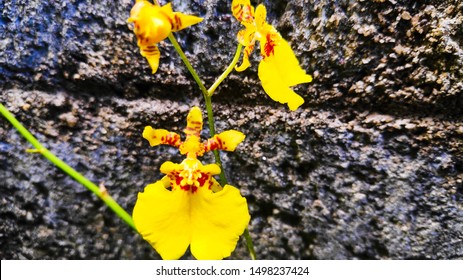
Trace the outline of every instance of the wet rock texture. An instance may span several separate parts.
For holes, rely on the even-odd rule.
[[[291,1],[263,1],[268,10],[268,19],[292,45],[303,67],[314,76],[314,83],[295,87],[307,102],[295,113],[270,100],[261,89],[257,76],[258,48],[252,59],[253,67],[241,73],[234,72],[219,88],[214,103],[218,131],[238,128],[248,136],[236,152],[222,155],[230,183],[239,187],[248,200],[252,218],[250,229],[260,259],[463,259],[463,28],[463,4],[459,1],[400,1],[392,0],[348,1]],[[119,203],[131,213],[138,192],[147,184],[160,178],[159,167],[164,160],[182,161],[177,152],[169,147],[152,148],[140,137],[145,124],[182,132],[187,112],[193,104],[205,107],[198,89],[168,41],[160,43],[161,69],[153,77],[144,59],[139,55],[134,36],[126,21],[133,1],[98,1],[80,0],[50,1],[0,1],[0,101],[55,154],[97,184],[103,184]],[[97,198],[37,154],[24,152],[30,145],[1,117],[0,124],[0,253],[1,259],[151,259],[160,258],[143,240],[122,222]],[[203,16],[205,22],[175,34],[206,85],[210,85],[231,60],[236,46],[235,33],[242,28],[230,14],[230,1],[172,1],[175,9]],[[240,242],[232,258],[248,258],[244,243]],[[203,162],[213,161],[207,155]]]

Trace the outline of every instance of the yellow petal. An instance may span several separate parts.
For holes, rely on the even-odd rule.
[[[287,103],[290,110],[295,110],[304,103],[304,99],[293,91],[289,87],[282,78],[278,70],[273,64],[266,61],[262,60],[259,65],[258,72],[259,77],[262,83],[262,86],[265,92],[275,101],[285,104]]]
[[[161,173],[166,174],[166,175],[171,173],[178,172],[181,170],[182,170],[182,168],[180,164],[178,164],[168,161],[167,161],[163,163],[160,168]]]
[[[163,259],[178,259],[184,254],[190,244],[192,231],[190,213],[190,193],[179,189],[170,191],[166,189],[164,185],[160,180],[155,183],[146,186],[144,192],[138,194],[138,198],[133,211],[133,220],[138,231],[146,241],[148,241]]]
[[[195,135],[191,135],[180,145],[179,150],[182,155],[192,156],[194,157],[201,156],[204,154],[205,150],[204,144],[200,142],[200,138]]]
[[[267,23],[266,22],[266,14],[267,14],[265,6],[263,4],[259,4],[256,9],[255,14],[255,23],[258,31],[264,28]]]
[[[137,37],[138,41],[144,44],[150,45],[158,43],[166,38],[170,34],[172,26],[170,20],[164,12],[163,12],[161,7],[156,6],[151,3],[147,1],[138,1],[131,10],[131,14],[128,22],[134,22],[134,32]]]
[[[249,57],[253,50],[255,45],[254,46],[254,42],[247,42],[245,43],[249,45],[245,45],[245,47],[243,51],[243,60],[241,65],[239,66],[235,66],[235,70],[239,72],[246,70],[250,65],[249,58]],[[245,31],[247,30],[242,30]],[[238,36],[239,38],[239,35]]]
[[[180,12],[175,12],[171,18],[172,26],[172,31],[176,32],[198,23],[202,21],[204,19],[203,18],[191,15],[187,15]]]
[[[234,250],[240,235],[243,233],[249,222],[250,217],[246,200],[240,193],[238,189],[229,185],[225,185],[222,191],[214,193],[209,190],[204,188],[200,188],[197,194],[191,196],[191,232],[192,236],[190,249],[194,257],[198,259],[222,259],[229,256]]]
[[[245,139],[245,135],[242,133],[238,131],[234,130],[229,130],[216,135],[214,135],[214,137],[209,139],[206,143],[206,152],[208,151],[217,150],[234,151],[239,144]]]
[[[209,175],[216,175],[220,174],[221,170],[219,166],[216,164],[208,164],[206,165],[201,167],[200,171]]]
[[[177,133],[166,131],[168,130],[162,129],[154,129],[150,126],[146,126],[143,132],[142,136],[147,140],[148,140],[151,146],[156,146],[161,144],[165,144],[170,145],[175,147],[179,147],[181,142],[180,137]]]
[[[290,87],[302,83],[307,83],[312,81],[312,77],[306,73],[300,66],[298,61],[288,43],[284,39],[280,37],[272,52],[259,63],[258,74],[265,92],[274,100],[283,104],[287,103],[290,109],[291,110],[295,110],[304,103],[303,98],[294,92]]]
[[[288,86],[292,86],[303,83],[308,83],[312,81],[312,76],[307,74],[301,67],[295,55],[287,41],[282,38],[278,33],[272,36],[277,36],[272,54],[266,58],[264,55],[264,59],[275,68],[281,80]]]
[[[235,66],[235,70],[238,72],[241,72],[245,70],[250,66],[250,62],[249,61],[248,56],[243,55],[245,56],[243,56],[243,61],[241,65],[239,66]]]
[[[156,73],[159,66],[160,54],[160,52],[156,45],[146,45],[139,43],[140,51],[141,55],[146,58],[152,70],[152,74]]]
[[[244,46],[248,46],[256,44],[255,43],[256,29],[254,25],[255,24],[245,24],[246,28],[238,32],[237,37],[238,42]]]
[[[169,18],[169,21],[171,25],[172,31],[176,32],[190,26],[198,23],[202,21],[204,19],[202,18],[191,15],[187,15],[180,12],[173,12],[171,3],[167,3],[167,4],[161,7],[160,10],[163,14]]]
[[[247,23],[252,23],[254,20],[254,9],[252,5],[251,7],[250,0],[233,0],[232,3],[232,13],[235,18],[242,24]]]
[[[200,108],[196,106],[194,106],[190,111],[187,117],[187,126],[184,131],[186,135],[186,137],[193,135],[197,136],[198,138],[200,137],[200,133],[202,129],[203,122],[202,115]]]

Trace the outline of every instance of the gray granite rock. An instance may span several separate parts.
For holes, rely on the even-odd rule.
[[[294,113],[265,96],[257,76],[258,50],[251,56],[252,67],[241,73],[234,72],[219,88],[214,100],[217,130],[238,129],[248,135],[235,153],[223,153],[223,160],[230,182],[239,188],[248,201],[252,217],[250,229],[260,259],[444,259],[463,258],[463,28],[463,3],[459,1],[406,1],[390,0],[350,1],[291,1],[263,1],[268,10],[268,19],[292,45],[304,69],[315,77],[313,83],[295,87],[307,102]],[[159,167],[164,160],[181,161],[181,156],[169,147],[150,148],[141,135],[144,126],[149,125],[181,132],[190,106],[204,104],[198,89],[168,41],[161,42],[161,67],[154,76],[137,48],[134,36],[126,22],[133,1],[19,1],[0,1],[0,101],[54,153],[97,184],[102,183],[119,203],[131,213],[137,194],[147,184],[160,178]],[[149,245],[114,215],[100,200],[37,154],[24,152],[30,146],[4,118],[0,119],[0,258],[5,259],[145,259],[160,258]],[[226,68],[236,49],[235,33],[242,28],[230,14],[230,1],[173,1],[173,8],[205,17],[204,22],[175,34],[195,68],[208,86]],[[241,241],[232,258],[248,258]],[[204,156],[203,162],[212,162],[211,156]]]

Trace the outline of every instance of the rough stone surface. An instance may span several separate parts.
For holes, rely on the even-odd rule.
[[[296,113],[270,100],[261,89],[257,75],[258,49],[252,58],[252,67],[241,74],[234,72],[220,87],[213,101],[218,130],[239,129],[248,136],[236,152],[223,154],[223,161],[231,183],[239,187],[248,200],[252,217],[250,228],[259,257],[263,259],[462,259],[463,255],[463,5],[460,1],[415,1],[381,0],[357,1],[297,0],[293,1],[264,1],[268,11],[268,19],[292,45],[303,67],[314,76],[314,83],[295,87],[307,102]],[[105,1],[73,0],[55,1],[0,1],[0,101],[55,154],[97,184],[103,184],[119,203],[131,213],[138,192],[147,184],[160,178],[159,167],[164,160],[181,161],[179,154],[169,147],[152,148],[140,137],[144,126],[150,125],[180,132],[184,127],[186,114],[192,105],[204,106],[199,91],[168,41],[160,43],[162,65],[154,77],[137,49],[135,39],[126,21],[133,1]],[[37,154],[24,151],[31,147],[4,118],[0,119],[0,258],[5,259],[151,259],[160,257],[143,240],[114,215],[100,200]],[[204,23],[175,34],[195,68],[208,86],[224,70],[234,53],[236,45],[235,34],[241,27],[230,14],[229,1],[176,1],[172,2],[175,9],[204,16]],[[231,258],[248,258],[242,242]],[[206,155],[204,163],[213,160]]]

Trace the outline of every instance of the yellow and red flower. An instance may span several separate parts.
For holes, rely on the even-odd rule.
[[[161,7],[153,4],[145,0],[136,0],[136,2],[132,9],[128,22],[134,23],[134,32],[137,38],[137,43],[140,49],[141,55],[147,59],[153,74],[157,71],[159,65],[160,53],[157,44],[168,37],[171,32],[179,31],[185,28],[198,23],[202,21],[203,19],[199,17],[184,14],[180,12],[173,12],[171,5],[171,2]]]
[[[200,141],[200,132],[202,128],[202,115],[199,107],[193,107],[187,118],[186,137],[183,142],[177,133],[172,132],[162,129],[154,129],[150,126],[146,127],[142,136],[149,141],[151,146],[165,144],[177,147],[181,154],[186,155],[186,159],[179,164],[168,161],[162,164],[160,170],[165,176],[160,180],[152,184],[147,185],[143,193],[139,193],[133,212],[133,219],[137,229],[144,239],[150,243],[163,259],[177,259],[183,256],[189,246],[193,256],[198,259],[221,259],[229,256],[235,248],[240,235],[245,231],[250,219],[246,199],[242,197],[238,189],[230,185],[222,186],[212,177],[221,173],[220,167],[215,164],[203,165],[197,158],[206,152],[216,150],[234,151],[238,144],[244,140],[245,135],[235,130],[229,130],[221,133],[203,142]]]
[[[245,28],[237,34],[238,42],[244,46],[243,57],[243,61],[241,65],[235,68],[238,71],[243,71],[250,66],[249,56],[254,49],[256,41],[260,41],[260,47],[262,59],[258,68],[258,74],[265,92],[274,100],[283,104],[287,103],[290,110],[295,110],[304,103],[304,99],[293,91],[290,87],[303,83],[307,83],[312,81],[312,77],[301,68],[295,55],[287,41],[283,39],[279,32],[271,25],[266,22],[266,7],[260,3],[255,10],[251,5],[249,0],[232,0],[232,12],[234,16]]]

